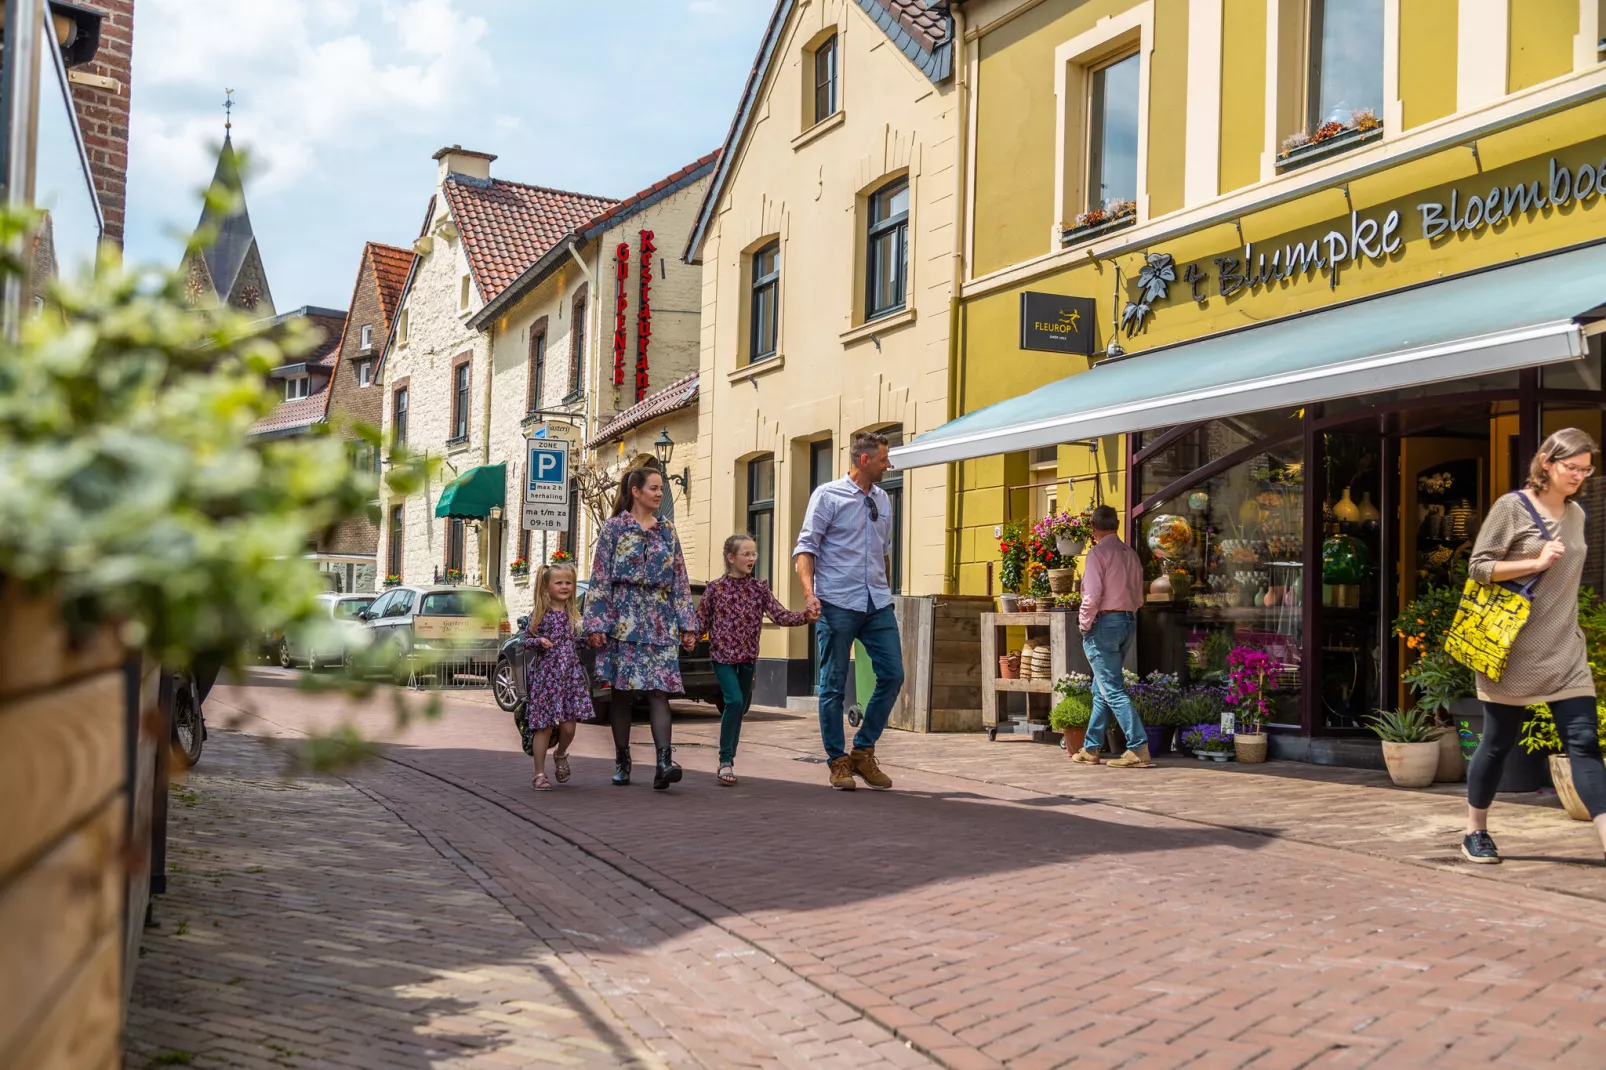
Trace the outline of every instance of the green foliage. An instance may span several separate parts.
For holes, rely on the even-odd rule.
[[[1403,743],[1423,743],[1436,741],[1445,730],[1435,725],[1429,713],[1417,706],[1406,709],[1390,711],[1378,710],[1374,715],[1367,718],[1369,728],[1384,742]]]
[[[1202,677],[1212,680],[1224,680],[1228,671],[1228,661],[1235,642],[1232,633],[1227,630],[1218,630],[1207,633],[1199,648],[1195,659],[1198,672]]]
[[[1086,728],[1090,721],[1093,702],[1092,693],[1074,694],[1063,697],[1050,712],[1049,722],[1052,729],[1063,732],[1067,729]]]
[[[1204,723],[1219,723],[1223,713],[1227,708],[1225,691],[1218,687],[1207,685],[1194,685],[1184,690],[1165,723],[1177,727],[1187,727]]]
[[[1452,701],[1461,698],[1470,697],[1476,694],[1472,671],[1439,648],[1423,655],[1401,675],[1401,680],[1415,692],[1418,706],[1425,714],[1447,721]]]
[[[999,544],[1001,554],[1000,579],[1002,591],[1023,593],[1021,587],[1024,580],[1024,571],[1028,558],[1026,539],[1026,524],[1022,521],[1012,521],[1004,526],[1002,539]]]

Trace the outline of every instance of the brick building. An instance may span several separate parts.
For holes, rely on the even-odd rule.
[[[102,239],[122,248],[125,223],[131,76],[135,0],[95,0],[95,9],[99,12],[98,45],[89,61],[73,66],[67,74],[75,111],[103,221]]]

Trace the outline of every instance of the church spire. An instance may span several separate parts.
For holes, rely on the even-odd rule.
[[[232,88],[228,88],[224,105],[226,115],[225,132],[211,184],[212,193],[224,192],[226,208],[215,208],[210,197],[204,206],[196,230],[210,230],[215,235],[211,244],[190,254],[186,267],[190,303],[200,306],[229,305],[254,314],[272,316],[275,310],[245,199],[240,157],[232,143]]]

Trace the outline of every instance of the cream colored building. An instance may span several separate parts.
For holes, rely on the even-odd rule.
[[[760,569],[787,605],[803,602],[789,557],[813,485],[846,474],[845,449],[854,432],[877,429],[908,436],[936,427],[950,417],[949,358],[951,302],[956,272],[958,101],[951,64],[951,16],[928,9],[924,0],[781,0],[771,20],[685,259],[703,266],[700,445],[691,488],[699,543],[714,548],[732,531],[751,530],[761,539]],[[945,588],[946,473],[942,468],[920,470],[889,486],[899,507],[894,577],[904,593],[940,593]],[[813,675],[806,629],[769,629],[763,639],[755,702],[783,705],[785,694],[810,694]]]
[[[570,533],[522,533],[518,525],[527,439],[540,429],[575,442],[574,462],[589,461],[611,477],[653,455],[652,442],[666,426],[675,444],[670,464],[676,517],[687,515],[686,480],[679,474],[696,454],[696,373],[698,368],[700,269],[678,261],[716,164],[717,154],[709,154],[550,240],[546,252],[466,320],[490,339],[492,389],[489,401],[489,434],[483,463],[507,465],[507,523],[499,529],[498,556],[505,590],[527,589],[528,580],[507,570],[522,556],[533,570],[560,548],[576,555],[582,575],[588,574],[596,524],[584,502],[576,500]],[[677,523],[692,578],[701,578],[704,570],[692,526]]]

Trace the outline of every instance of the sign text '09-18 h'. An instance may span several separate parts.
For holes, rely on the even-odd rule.
[[[567,531],[570,525],[570,443],[563,439],[532,439],[527,442],[526,474],[522,518],[522,527],[529,530]]]

